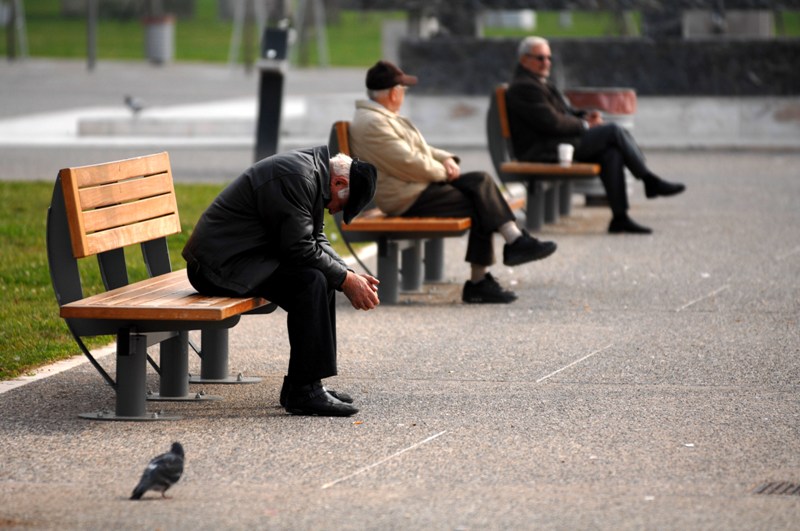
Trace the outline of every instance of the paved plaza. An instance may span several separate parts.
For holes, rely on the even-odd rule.
[[[609,210],[574,202],[572,215],[536,235],[558,242],[558,251],[547,260],[513,268],[497,265],[492,272],[520,298],[511,305],[463,305],[459,293],[469,269],[464,260],[466,237],[446,240],[446,282],[401,295],[401,304],[358,313],[340,295],[337,304],[339,375],[326,383],[353,395],[361,412],[350,418],[309,418],[288,416],[276,402],[288,359],[285,313],[245,317],[230,333],[230,371],[263,378],[258,384],[192,386],[224,400],[199,403],[150,403],[148,408],[182,416],[175,421],[129,423],[82,420],[78,413],[114,407],[114,393],[87,362],[0,392],[0,529],[444,529],[798,529],[800,495],[756,493],[763,484],[800,482],[800,149],[758,150],[650,149],[647,158],[657,174],[687,184],[687,192],[671,199],[646,200],[640,183],[632,183],[631,217],[655,230],[653,235],[608,235]],[[114,105],[124,87],[79,82],[92,75],[135,82],[153,67],[109,65],[114,75],[64,73],[66,94],[59,103],[43,85],[49,73],[20,74],[7,65],[0,68],[4,83],[13,73],[14,96],[3,92],[0,122],[20,127],[26,116],[62,123],[56,114],[80,108]],[[0,155],[15,179],[53,180],[59,168],[84,159],[97,162],[152,152],[158,141],[132,146],[65,140],[0,142]],[[255,78],[217,68],[175,65],[158,72],[164,89],[140,94],[151,100],[163,94],[163,105],[208,104],[253,96]],[[172,142],[163,142],[174,158],[177,180],[222,181],[251,162],[252,146]],[[139,503],[127,500],[149,458],[168,450],[172,441],[180,441],[186,450],[186,473],[164,501],[151,492]],[[357,93],[362,80],[356,71],[303,73],[304,81],[346,94]],[[465,169],[489,169],[488,154],[475,146],[464,147]],[[32,66],[73,71],[82,65],[37,64]],[[100,360],[113,371],[114,356],[106,353]],[[286,94],[298,93],[290,71]],[[157,390],[157,375],[151,371],[148,385]],[[192,354],[191,370],[199,373],[199,359]],[[324,144],[329,121],[317,135]],[[243,78],[235,87],[226,76]]]

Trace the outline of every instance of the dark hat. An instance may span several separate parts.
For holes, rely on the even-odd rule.
[[[381,60],[368,70],[366,78],[366,87],[370,90],[381,90],[391,88],[397,85],[411,86],[416,84],[419,79],[415,76],[406,75],[399,67],[388,61]]]
[[[376,190],[376,178],[377,174],[376,169],[372,164],[357,159],[353,159],[350,169],[349,178],[349,197],[343,211],[343,221],[347,224],[368,204],[372,201]]]

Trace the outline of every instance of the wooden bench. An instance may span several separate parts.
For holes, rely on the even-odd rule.
[[[567,167],[556,163],[534,162],[519,162],[514,156],[506,104],[506,83],[496,87],[491,97],[487,118],[487,136],[489,149],[492,161],[499,178],[504,182],[521,182],[526,185],[527,193],[526,227],[531,230],[540,230],[544,224],[556,222],[560,215],[568,215],[571,207],[572,184],[577,180],[581,181],[599,176],[600,165],[592,163],[573,163]]]
[[[469,230],[472,221],[469,217],[453,218],[427,217],[400,217],[388,216],[372,204],[349,224],[342,224],[340,214],[335,217],[337,225],[343,237],[349,242],[378,242],[378,277],[381,281],[379,288],[379,297],[384,304],[397,304],[400,288],[405,291],[418,291],[423,283],[423,263],[424,265],[424,282],[442,282],[444,274],[444,238],[461,236]],[[350,155],[349,121],[337,121],[332,127],[329,142],[330,153],[344,153]],[[513,211],[524,207],[524,198],[508,200]]]
[[[82,351],[116,393],[116,410],[81,414],[83,418],[118,420],[140,420],[177,418],[146,411],[146,400],[205,400],[219,398],[188,392],[188,330],[202,330],[201,377],[216,383],[227,383],[228,329],[236,324],[244,313],[270,313],[276,306],[261,298],[202,297],[190,284],[185,270],[172,271],[166,238],[181,231],[168,154],[161,153],[121,161],[62,169],[56,180],[47,220],[47,251],[52,282],[62,317]],[[112,378],[86,347],[83,337],[116,335],[116,379]],[[79,259],[95,256],[106,291],[84,298]],[[139,246],[149,278],[133,283],[129,283],[126,250]],[[147,393],[146,370],[148,360],[160,374],[159,394]],[[147,347],[158,344],[160,351],[160,367],[147,355]]]

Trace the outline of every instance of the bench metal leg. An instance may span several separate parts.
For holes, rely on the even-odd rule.
[[[545,208],[544,193],[544,188],[543,183],[536,181],[529,181],[527,188],[526,213],[526,224],[528,229],[532,231],[540,231],[544,223],[544,212]]]
[[[160,374],[159,393],[148,393],[147,398],[154,401],[196,401],[221,400],[221,396],[207,395],[203,392],[195,393],[189,393],[188,346],[188,331],[183,331],[160,343]]]
[[[241,373],[235,376],[229,375],[228,361],[229,357],[229,329],[203,329],[201,333],[201,372],[199,377],[190,375],[188,383],[197,384],[247,384],[260,382],[262,378],[254,377],[246,377]]]
[[[382,303],[387,304],[396,304],[398,301],[398,282],[399,270],[398,266],[399,248],[398,242],[385,240],[385,238],[381,238],[378,242],[378,276],[380,280],[378,287],[378,296]]]
[[[548,187],[545,192],[545,208],[544,219],[545,223],[556,223],[559,219],[559,207],[560,203],[559,198],[559,183],[548,183]]]
[[[444,238],[433,238],[435,239],[426,240],[424,254],[425,282],[444,282]]]
[[[573,186],[571,182],[567,181],[568,182],[561,183],[560,187],[559,196],[559,211],[562,216],[569,216],[571,213],[572,196]]]
[[[422,284],[422,248],[423,244],[421,240],[414,240],[408,247],[403,249],[401,255],[402,264],[401,268],[402,280],[402,291],[420,291]]]
[[[131,333],[127,330],[120,330],[117,336],[117,356],[116,404],[114,412],[102,411],[80,414],[82,418],[98,420],[119,420],[134,421],[157,420],[173,420],[181,417],[169,416],[154,412],[150,413],[146,412],[146,393],[147,335]]]

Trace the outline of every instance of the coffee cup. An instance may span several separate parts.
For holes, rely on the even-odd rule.
[[[571,165],[574,151],[574,147],[570,144],[564,143],[558,144],[558,153],[559,161],[560,165],[565,166]]]

